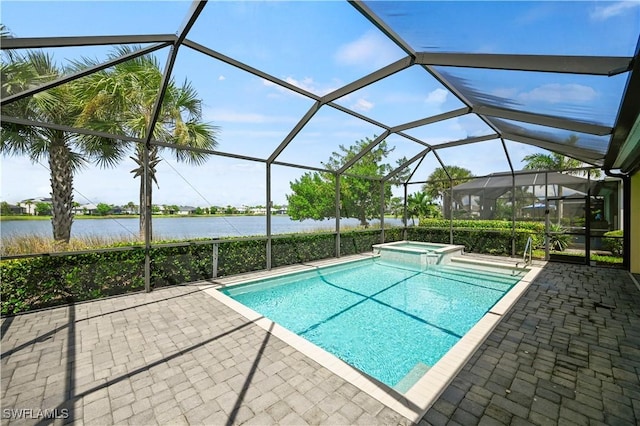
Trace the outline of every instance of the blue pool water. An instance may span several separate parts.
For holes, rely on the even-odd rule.
[[[368,259],[348,264],[318,269],[313,271],[226,288],[221,291],[241,303],[319,346],[369,375],[401,391],[406,391],[419,377],[406,381],[410,372],[424,371],[437,362],[522,276],[470,270],[452,266],[436,266],[422,272],[400,264],[384,263],[378,260]]]

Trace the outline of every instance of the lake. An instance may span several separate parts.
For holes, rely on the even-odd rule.
[[[203,216],[201,217],[153,217],[153,229],[154,239],[184,239],[251,236],[256,235],[266,235],[266,216],[243,216],[215,217]],[[101,237],[136,237],[138,233],[138,217],[126,217],[119,218],[91,219],[75,219],[72,228],[72,237],[92,236]],[[299,221],[292,220],[287,216],[272,216],[272,234],[278,234],[302,232],[321,230],[332,231],[335,226],[335,219],[320,221],[309,220]],[[15,221],[0,221],[0,231],[3,238],[13,236],[31,235],[52,236],[51,223],[47,220],[15,220]],[[358,219],[341,219],[341,227],[353,227],[359,224]],[[385,226],[402,226],[401,219],[385,218]],[[379,224],[379,220],[375,220],[370,223],[374,225]]]

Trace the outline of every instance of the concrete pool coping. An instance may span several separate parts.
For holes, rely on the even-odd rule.
[[[540,266],[529,266],[527,274],[480,319],[463,337],[404,394],[397,391],[360,371],[328,352],[222,293],[218,289],[264,279],[275,278],[328,266],[339,265],[374,257],[371,253],[300,264],[271,271],[265,271],[233,277],[216,279],[214,286],[202,286],[201,290],[235,311],[260,327],[310,358],[411,421],[418,422],[425,414],[503,317],[524,293],[541,270]],[[488,263],[485,259],[477,263]]]

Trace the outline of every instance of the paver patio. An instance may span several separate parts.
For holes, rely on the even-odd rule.
[[[406,419],[193,286],[187,285],[16,316],[2,319],[2,424],[47,424],[39,409],[58,410],[56,424],[216,424],[410,424]],[[640,292],[626,271],[556,264],[549,264],[422,419],[421,424],[637,424],[640,418]]]

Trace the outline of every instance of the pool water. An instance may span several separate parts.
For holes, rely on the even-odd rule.
[[[303,337],[374,378],[400,391],[404,392],[447,352],[510,288],[522,278],[522,274],[514,275],[472,270],[449,265],[432,267],[423,272],[400,264],[368,259],[344,265],[322,268],[312,271],[225,288],[222,292],[275,322]]]
[[[424,243],[418,243],[407,242],[399,244],[398,243],[388,244],[388,247],[395,248],[403,248],[419,250],[424,251],[432,251],[442,249],[444,245],[432,245]]]

